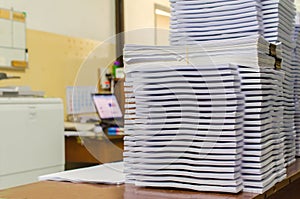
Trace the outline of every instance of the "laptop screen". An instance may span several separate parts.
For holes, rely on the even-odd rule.
[[[111,94],[94,94],[92,95],[93,101],[94,103],[100,118],[101,119],[109,119],[120,118],[122,117],[122,113],[120,107],[116,98],[115,95]]]

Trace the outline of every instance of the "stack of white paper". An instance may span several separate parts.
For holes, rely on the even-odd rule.
[[[141,151],[144,146],[158,146],[171,144],[178,139],[190,141],[194,138],[207,141],[211,140],[209,136],[195,137],[189,132],[196,129],[187,129],[182,134],[178,134],[176,123],[182,119],[186,122],[212,121],[210,117],[206,117],[209,109],[222,112],[222,108],[214,106],[214,101],[207,101],[211,90],[201,90],[194,92],[194,96],[190,96],[186,93],[190,86],[200,89],[204,89],[208,82],[218,80],[212,74],[205,82],[201,82],[201,77],[193,81],[186,79],[194,76],[183,70],[180,78],[177,72],[167,71],[163,73],[161,69],[176,66],[188,66],[207,67],[206,63],[213,63],[217,66],[222,66],[226,62],[232,62],[238,65],[238,75],[241,79],[240,89],[245,96],[244,107],[245,105],[244,127],[241,132],[244,136],[242,159],[242,175],[246,191],[259,193],[263,192],[276,183],[286,177],[286,171],[284,163],[284,136],[282,132],[283,100],[283,81],[284,73],[274,70],[275,58],[268,55],[269,51],[269,43],[260,37],[247,37],[247,40],[241,39],[233,39],[216,43],[212,41],[202,42],[195,46],[172,46],[164,47],[126,45],[124,56],[127,71],[125,84],[126,98],[125,133],[129,134],[125,138],[126,151],[125,160],[128,169],[126,177],[128,182],[137,184],[136,163],[140,161],[140,157],[158,158],[157,163],[164,164],[171,161],[177,162],[177,157],[184,152],[176,151],[166,157],[156,153],[154,148],[150,151]],[[224,100],[235,99],[228,92],[236,92],[237,84],[232,82],[232,76],[222,76],[223,80],[222,84],[215,82],[213,88],[226,85],[226,94],[223,89],[217,89],[218,97]],[[163,127],[166,120],[170,121],[170,126],[175,128],[170,134],[159,135],[160,129],[145,130],[155,122],[162,122],[157,124]],[[173,105],[172,103],[181,102],[182,97],[190,100],[197,99],[205,102],[209,106],[199,107]],[[236,106],[225,106],[230,111],[237,112]],[[230,117],[226,118],[226,122],[234,122],[232,113]],[[275,51],[280,58],[280,45]],[[191,188],[177,184],[172,186],[183,188]],[[161,186],[154,183],[147,186]],[[188,84],[181,83],[174,84],[178,81],[182,81]],[[237,134],[237,140],[243,139]],[[226,141],[233,141],[229,136]],[[218,153],[214,158],[221,158]],[[214,123],[213,128],[219,128]],[[195,115],[199,120],[194,120]],[[259,56],[259,52],[265,56]],[[253,62],[249,58],[255,58]],[[179,142],[180,146],[185,143]],[[189,111],[186,114],[183,110]],[[246,41],[251,41],[248,45]],[[264,57],[266,61],[262,61]]]
[[[286,177],[285,175],[286,171],[284,167],[283,151],[282,150],[284,138],[280,133],[280,128],[281,124],[277,122],[280,116],[274,114],[275,110],[278,115],[280,111],[275,105],[276,101],[279,101],[280,93],[277,93],[278,88],[280,88],[280,78],[274,69],[252,68],[240,66],[239,69],[242,80],[242,91],[245,95],[245,106],[244,129],[244,149],[243,156],[242,173],[244,184],[244,191],[249,192],[262,193],[264,192]]]
[[[212,191],[236,193],[242,190],[243,186],[241,175],[241,161],[243,149],[243,135],[244,97],[241,91],[239,76],[236,65],[209,65],[173,64],[165,62],[145,63],[126,65],[126,79],[132,86],[131,92],[134,96],[134,101],[130,97],[126,99],[126,103],[135,102],[135,114],[134,125],[125,126],[126,133],[124,158],[126,178],[127,182],[132,182],[139,186],[164,187],[186,188],[201,191]]]
[[[72,170],[41,176],[39,176],[39,181],[65,181],[77,183],[93,183],[114,184],[123,184],[125,180],[125,176],[123,172],[123,162],[114,162],[112,163],[108,163],[101,165],[91,167]]]
[[[172,15],[171,22],[171,36],[170,40],[173,45],[194,44],[198,41],[219,40],[244,37],[246,36],[262,34],[263,32],[261,5],[259,0],[240,0],[242,1],[229,0],[170,0],[171,4],[171,11]]]
[[[283,84],[284,88],[284,117],[283,130],[285,134],[285,160],[288,165],[295,161],[295,136],[294,113],[294,93],[293,88],[294,76],[293,72],[292,59],[291,55],[294,48],[293,38],[294,32],[294,23],[296,12],[295,6],[293,1],[287,0],[261,0],[262,6],[263,19],[264,27],[264,36],[268,41],[276,43],[277,42],[281,42],[283,51],[282,53],[283,59],[282,68],[285,73]]]
[[[195,63],[199,64],[202,63],[209,64],[232,63],[234,64],[256,66],[273,68],[275,64],[275,59],[267,55],[269,52],[269,43],[263,37],[257,36],[251,36],[235,39],[221,40],[217,42],[213,41],[200,42],[196,45],[179,47],[177,46],[161,46],[153,47],[149,46],[127,45],[125,48],[125,61],[130,64],[133,63],[145,62],[143,61],[151,62],[160,61],[160,60],[179,63]],[[156,49],[162,49],[159,51]]]
[[[160,60],[159,56],[165,56],[165,61],[176,62],[182,61],[193,64],[210,63],[216,64],[233,63],[238,66],[240,74],[242,92],[245,96],[244,146],[242,170],[245,190],[252,192],[262,193],[277,182],[282,180],[286,175],[285,164],[291,164],[295,159],[295,129],[294,120],[297,116],[294,105],[294,84],[297,90],[296,79],[297,75],[296,66],[292,64],[292,59],[291,55],[294,48],[293,39],[294,30],[295,6],[292,0],[260,0],[256,1],[212,0],[170,0],[172,16],[171,21],[171,43],[182,49],[179,53],[175,50],[174,55],[170,51],[174,52],[174,48],[166,50],[161,54],[157,54],[152,51],[144,51],[148,57],[148,61],[154,62]],[[269,49],[269,42],[258,41],[254,42],[248,36],[257,34],[264,35],[268,40],[276,45],[276,49]],[[147,56],[133,52],[133,57],[138,56],[140,62]],[[278,71],[273,69],[274,66],[282,65],[283,71]],[[194,48],[185,46],[191,44],[199,47]],[[129,54],[126,61],[131,62],[131,58]],[[295,90],[295,98],[297,103],[297,95]],[[251,42],[246,45],[248,38]],[[273,57],[269,57],[270,50]],[[215,46],[210,44],[215,41]],[[234,41],[235,45],[230,43]]]
[[[283,101],[283,96],[284,90],[283,88],[284,72],[283,72],[279,70],[272,70],[273,75],[275,82],[274,80],[275,90],[275,95],[273,98],[274,105],[273,106],[273,115],[272,113],[273,121],[273,132],[277,138],[277,145],[278,149],[277,156],[276,154],[275,158],[277,161],[277,171],[276,169],[277,175],[277,181],[280,182],[284,179],[286,178],[286,170],[284,158],[285,151],[284,150],[285,143],[284,142],[285,138],[285,134],[283,131],[283,116],[284,112]]]
[[[291,54],[294,47],[293,41],[295,10],[295,6],[293,1],[287,0],[257,0],[259,1],[247,0],[240,1],[228,0],[170,0],[172,9],[171,28],[171,43],[174,45],[199,44],[200,41],[214,41],[217,43],[228,39],[239,38],[246,36],[259,34],[264,36],[269,41],[277,44],[282,42],[282,55],[276,57],[283,59],[282,68],[285,73],[283,83],[284,91],[283,95],[284,117],[284,121],[282,125],[282,130],[285,134],[285,145],[284,147],[286,164],[291,164],[295,159],[295,133],[294,114],[295,110],[294,103],[294,94],[293,87],[294,77]],[[263,61],[263,57],[259,54],[258,59]],[[214,56],[210,58],[214,60],[220,60]],[[240,65],[257,65],[249,63]],[[239,61],[248,59],[242,57]],[[276,49],[276,54],[280,51]],[[262,65],[260,62],[258,65]]]
[[[295,117],[296,137],[296,155],[299,156],[300,156],[300,25],[297,25],[295,29],[294,41],[296,45],[293,54],[293,63],[295,79],[294,82],[294,91],[295,109]]]

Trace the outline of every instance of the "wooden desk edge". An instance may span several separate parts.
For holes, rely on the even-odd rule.
[[[104,192],[110,196],[114,195],[123,198],[122,197],[126,196],[131,199],[134,198],[138,198],[141,196],[164,196],[168,198],[174,198],[174,195],[179,196],[177,197],[184,196],[206,198],[207,195],[211,198],[228,199],[228,198],[233,199],[263,199],[271,196],[276,193],[280,190],[290,185],[295,181],[300,179],[300,158],[295,163],[288,168],[287,173],[287,178],[277,184],[269,190],[263,194],[259,194],[242,192],[237,194],[216,193],[204,192],[199,192],[188,190],[165,189],[161,189],[138,187],[131,185],[127,184],[123,185],[108,185],[86,184],[77,184],[62,182],[40,182],[32,184],[22,186],[0,191],[0,198],[18,198],[13,196],[19,196],[25,198],[26,194],[28,199],[35,199],[35,197],[30,197],[41,191],[40,188],[45,189],[46,192],[55,192],[58,188],[61,194],[66,194],[66,198],[71,195],[65,190],[70,190],[81,192],[84,194],[91,191],[95,194],[102,194]],[[115,195],[112,192],[119,194]]]

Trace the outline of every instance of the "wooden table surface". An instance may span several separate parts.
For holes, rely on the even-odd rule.
[[[106,198],[119,199],[154,199],[158,198],[175,199],[226,199],[245,199],[273,198],[289,198],[287,199],[296,198],[300,198],[300,158],[295,163],[288,168],[288,176],[285,180],[278,184],[262,195],[242,192],[238,194],[210,193],[182,190],[166,189],[143,188],[132,185],[106,185],[84,184],[78,184],[63,182],[53,182],[47,181],[35,183],[18,187],[0,191],[0,198],[3,199],[74,199],[79,199],[86,198],[84,199],[94,198],[101,199]]]
[[[108,136],[104,138],[98,137],[83,137],[75,136],[65,137],[65,153],[66,163],[74,162],[85,163],[104,163],[117,161],[121,161],[123,158],[123,151],[124,145],[123,138],[124,136],[117,135],[115,136]]]

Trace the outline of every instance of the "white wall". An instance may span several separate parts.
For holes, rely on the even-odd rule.
[[[114,5],[115,1],[111,0],[0,0],[0,8],[12,8],[18,11],[25,11],[27,14],[27,27],[31,29],[77,37],[103,41],[115,33],[115,7]]]
[[[155,16],[154,12],[155,4],[158,4],[169,8],[170,6],[169,0],[124,0],[124,7],[125,29],[126,34],[125,37],[125,43],[132,43],[145,44],[154,45],[155,41],[155,30],[153,29],[155,26]],[[135,32],[132,30],[139,30]]]
[[[295,2],[297,9],[298,13],[300,10],[300,0],[295,0]]]

